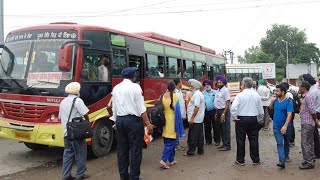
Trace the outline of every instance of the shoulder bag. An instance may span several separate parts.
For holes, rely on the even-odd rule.
[[[75,97],[73,101],[68,119],[67,126],[66,124],[67,130],[67,138],[70,140],[80,140],[92,137],[93,133],[91,126],[91,124],[88,120],[84,120],[83,117],[76,117],[71,119],[71,122],[70,120],[71,114],[77,97]]]

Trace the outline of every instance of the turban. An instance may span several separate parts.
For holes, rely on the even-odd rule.
[[[222,76],[220,75],[216,77],[216,80],[217,82],[220,81],[225,85],[227,84],[227,80]]]
[[[312,85],[316,84],[316,82],[314,78],[309,74],[303,74],[303,79],[308,82],[310,82],[308,83]]]
[[[203,86],[208,85],[212,86],[212,82],[211,81],[206,79],[207,80],[204,80],[202,84]]]
[[[194,87],[196,89],[200,89],[202,85],[200,82],[194,79],[191,79],[188,81],[190,85]]]
[[[260,79],[259,82],[260,85],[262,85],[264,80],[262,79]]]
[[[135,77],[136,77],[136,72],[137,68],[133,67],[130,67],[123,69],[121,73],[124,78],[131,79]]]
[[[65,92],[69,94],[79,94],[81,86],[80,85],[78,82],[72,82],[68,84],[65,89]]]

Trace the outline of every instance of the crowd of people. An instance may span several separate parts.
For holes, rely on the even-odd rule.
[[[204,146],[214,144],[219,151],[231,151],[231,121],[235,122],[236,143],[237,147],[235,163],[241,166],[245,166],[245,140],[249,140],[250,155],[253,165],[259,165],[261,162],[259,154],[259,131],[262,129],[266,131],[270,130],[270,119],[273,119],[273,130],[277,148],[279,161],[276,165],[281,168],[285,168],[286,163],[290,162],[290,145],[294,145],[295,132],[293,122],[295,113],[300,112],[301,122],[301,144],[303,160],[299,167],[301,169],[312,169],[315,165],[315,159],[320,157],[319,135],[317,128],[320,120],[320,94],[314,78],[308,74],[303,74],[304,80],[299,87],[299,91],[302,95],[302,99],[295,99],[297,95],[289,92],[287,82],[276,85],[276,97],[272,98],[265,79],[260,80],[258,88],[253,85],[257,84],[248,76],[241,81],[240,92],[230,104],[230,93],[227,87],[227,80],[222,76],[215,77],[216,89],[213,88],[212,81],[206,79],[202,83],[195,79],[188,80],[190,91],[182,93],[182,82],[177,78],[167,83],[167,90],[161,97],[164,113],[165,125],[161,127],[164,147],[160,163],[161,169],[169,169],[177,163],[175,156],[176,150],[186,150],[183,156],[205,155]],[[156,127],[150,123],[145,105],[141,87],[136,82],[136,68],[129,68],[122,70],[123,81],[114,87],[112,92],[113,100],[112,105],[113,115],[110,120],[114,120],[117,138],[117,155],[120,180],[130,180],[140,179],[140,168],[142,157],[143,138],[145,133],[151,135]],[[65,138],[65,148],[63,160],[63,179],[74,179],[71,175],[71,166],[74,159],[77,164],[77,172],[76,179],[84,179],[88,177],[85,173],[85,159],[86,151],[81,151],[85,145],[85,141],[70,141]],[[66,92],[71,95],[61,102],[59,114],[64,131],[64,138],[66,134],[66,124],[69,116],[83,115],[87,118],[88,110],[80,98],[75,102],[73,114],[68,112],[74,98],[79,95],[80,83],[71,83],[66,88]],[[188,121],[189,126],[186,149],[179,143],[181,138],[185,137],[183,125],[184,118]]]

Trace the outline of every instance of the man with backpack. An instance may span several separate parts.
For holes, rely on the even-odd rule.
[[[311,85],[310,88],[309,92],[313,97],[315,101],[315,109],[317,117],[317,119],[320,119],[320,93],[316,85],[316,80],[309,74],[303,74],[303,78],[305,82],[306,80]],[[314,150],[315,158],[320,158],[320,142],[319,133],[317,128],[313,128],[315,129],[314,134]]]
[[[287,89],[285,85],[286,84],[280,84],[276,86],[276,94],[277,98],[273,99],[270,105],[270,107],[274,109],[273,120],[273,126],[274,134],[277,144],[277,148],[279,159],[279,163],[276,165],[281,168],[285,168],[285,163],[287,162],[291,162],[289,155],[290,147],[290,143],[289,145],[291,134],[291,129],[293,124],[292,119],[292,114],[294,110],[293,109],[292,100],[289,99],[285,97],[285,96]]]

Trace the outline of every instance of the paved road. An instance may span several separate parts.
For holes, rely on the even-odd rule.
[[[49,148],[48,150],[44,151],[34,151],[29,149],[22,143],[20,143],[16,141],[0,138],[0,176],[11,174],[23,171],[29,168],[36,167],[40,166],[41,165],[61,159],[63,150],[62,148]]]
[[[247,145],[246,162],[246,166],[240,167],[234,164],[236,150],[234,128],[232,126],[232,150],[228,152],[219,152],[214,145],[205,147],[205,155],[201,156],[197,155],[193,157],[186,157],[182,156],[183,152],[177,150],[176,155],[177,165],[168,170],[160,170],[159,162],[163,147],[163,143],[161,139],[156,139],[144,152],[141,172],[145,179],[150,180],[166,179],[183,180],[187,179],[196,180],[268,180],[272,179],[279,180],[320,180],[320,161],[316,161],[316,168],[312,170],[304,171],[299,170],[298,165],[302,159],[300,144],[300,135],[299,118],[296,121],[297,145],[291,148],[291,156],[292,162],[287,164],[286,170],[280,170],[276,165],[278,160],[275,141],[272,131],[260,131],[260,156],[263,164],[257,166],[253,166],[249,154]],[[53,149],[46,153],[42,152],[38,155],[38,153],[25,149],[22,144],[18,145],[12,145],[13,141],[1,140],[1,149],[3,149],[3,144],[9,143],[13,152],[9,153],[9,151],[1,155],[1,170],[6,169],[5,173],[12,172],[13,174],[0,177],[0,179],[11,180],[22,180],[26,179],[39,180],[52,180],[61,179],[61,161],[59,161],[33,168],[23,171],[27,166],[34,167],[38,164],[42,164],[50,160],[60,159],[61,151]],[[87,172],[93,180],[103,180],[108,179],[112,180],[119,179],[117,164],[116,153],[114,149],[110,154],[104,157],[97,159],[89,159],[87,165],[88,170]],[[181,143],[186,144],[186,138],[183,138]],[[12,149],[12,147],[20,148],[20,150]],[[21,163],[25,165],[21,167]],[[74,167],[73,172],[74,175],[75,168]],[[11,162],[11,157],[14,160]],[[22,172],[13,173],[18,171]]]

